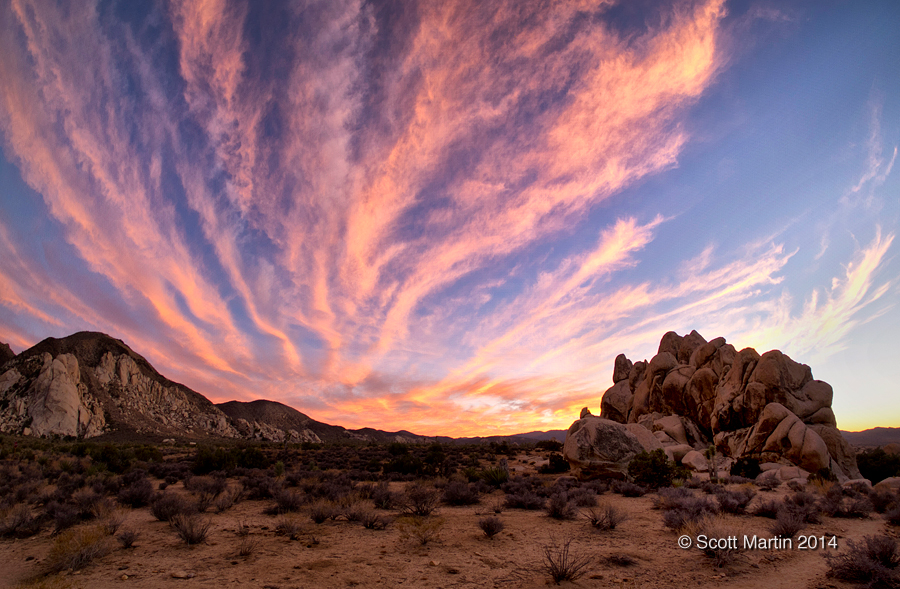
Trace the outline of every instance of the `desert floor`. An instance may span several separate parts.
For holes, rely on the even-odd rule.
[[[272,501],[244,501],[225,512],[205,514],[213,526],[206,543],[194,546],[183,545],[169,524],[155,520],[147,508],[126,510],[124,526],[140,533],[133,547],[125,549],[118,546],[80,571],[42,576],[42,565],[54,539],[47,529],[32,538],[0,541],[0,587],[245,587],[275,588],[402,587],[543,587],[554,584],[542,567],[544,545],[571,540],[572,553],[586,555],[591,559],[585,575],[565,587],[744,587],[852,587],[826,577],[825,549],[797,550],[798,540],[794,538],[793,549],[744,551],[731,563],[719,569],[697,548],[682,550],[677,545],[679,534],[663,526],[661,512],[653,508],[653,494],[631,499],[607,491],[599,499],[627,514],[627,519],[612,531],[595,531],[583,516],[559,522],[542,512],[505,508],[499,516],[506,528],[490,540],[478,528],[478,519],[494,514],[492,506],[505,496],[498,490],[473,507],[440,507],[433,517],[443,521],[439,537],[425,545],[403,533],[396,523],[381,531],[365,529],[360,524],[339,520],[315,524],[302,512],[296,515],[305,530],[296,541],[275,533],[279,517],[263,513]],[[846,550],[848,540],[883,532],[897,534],[875,513],[865,520],[825,518],[822,524],[808,526],[800,535],[837,536],[838,551]],[[772,520],[749,516],[720,516],[724,524],[740,535],[768,537]],[[784,497],[789,491],[783,486],[774,492],[759,492],[755,500]],[[521,456],[512,464],[533,464],[533,457]],[[249,556],[239,556],[241,544],[252,546]],[[237,535],[242,526],[250,528],[247,537]],[[399,491],[405,484],[393,483]]]

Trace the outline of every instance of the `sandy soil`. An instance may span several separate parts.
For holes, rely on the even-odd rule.
[[[130,550],[118,547],[78,572],[39,577],[53,538],[48,530],[28,539],[0,541],[0,587],[33,586],[58,587],[259,587],[268,589],[370,587],[544,587],[553,583],[542,569],[542,546],[570,539],[573,552],[590,556],[591,564],[583,577],[565,587],[676,587],[787,588],[850,587],[825,576],[827,568],[822,549],[806,551],[794,550],[760,550],[741,553],[733,563],[719,569],[697,548],[682,550],[677,546],[678,534],[664,527],[661,512],[653,509],[653,495],[631,499],[607,492],[599,498],[628,514],[628,519],[612,531],[596,532],[583,516],[567,521],[555,521],[542,511],[504,510],[499,516],[506,529],[490,540],[478,528],[478,519],[494,514],[490,506],[505,495],[499,490],[474,507],[440,507],[434,518],[444,520],[439,538],[423,546],[394,525],[380,531],[364,529],[360,524],[339,520],[316,525],[303,513],[297,514],[305,529],[300,540],[290,540],[274,531],[279,517],[263,513],[272,501],[244,501],[224,513],[206,513],[213,526],[207,542],[196,546],[183,545],[170,525],[155,520],[147,508],[128,510],[124,526],[139,531],[140,536]],[[840,551],[846,548],[847,540],[890,530],[881,517],[874,513],[868,520],[824,519],[824,523],[807,527],[801,535],[836,535]],[[724,516],[724,523],[742,533],[769,537],[770,520],[752,516]],[[247,525],[254,547],[250,556],[238,556],[242,540],[237,531]],[[619,567],[606,560],[611,556],[629,556],[635,563]],[[760,492],[755,500],[784,496],[786,489],[768,493]]]

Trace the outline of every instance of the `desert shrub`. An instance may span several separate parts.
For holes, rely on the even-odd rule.
[[[438,507],[439,501],[439,497],[436,489],[417,483],[409,486],[406,490],[401,501],[401,508],[404,513],[415,516],[428,516]]]
[[[296,516],[285,515],[278,519],[275,530],[276,534],[286,536],[291,540],[299,540],[303,532],[302,525]]]
[[[741,457],[730,467],[730,475],[742,477],[750,479],[754,479],[762,473],[758,459],[750,457]]]
[[[50,549],[45,562],[50,572],[59,572],[67,570],[78,570],[90,564],[94,559],[102,557],[111,551],[111,544],[109,536],[99,527],[84,528],[68,530],[57,537]]]
[[[560,441],[553,439],[548,440],[544,440],[540,441],[535,444],[535,450],[542,450],[554,452],[558,452],[562,450],[563,445]]]
[[[517,493],[507,495],[505,501],[506,507],[530,510],[538,510],[543,508],[546,500],[530,490],[526,489]]]
[[[431,518],[413,515],[415,516],[408,516],[398,519],[396,525],[400,532],[401,538],[405,539],[412,538],[420,544],[425,545],[438,539],[444,524],[443,518]]]
[[[474,504],[479,503],[480,499],[478,492],[473,490],[472,486],[464,482],[456,481],[452,481],[445,486],[441,499],[444,503],[457,506]]]
[[[593,508],[584,513],[593,528],[600,531],[607,531],[615,529],[621,523],[626,520],[626,515],[610,505],[606,504],[598,508]]]
[[[584,508],[595,507],[597,504],[597,494],[594,490],[587,488],[576,488],[568,492],[570,500],[578,507]]]
[[[241,557],[246,558],[252,555],[260,543],[257,539],[249,536],[245,536],[240,539],[237,554]]]
[[[896,540],[887,535],[865,536],[861,542],[847,540],[848,549],[844,552],[833,556],[827,553],[826,558],[829,568],[826,575],[840,580],[864,584],[868,587],[890,589],[900,587],[900,553]]]
[[[645,487],[630,482],[622,481],[614,481],[612,489],[613,491],[620,494],[625,497],[631,497],[631,498],[644,496],[649,490]]]
[[[4,513],[0,513],[0,537],[8,537],[25,538],[30,537],[36,534],[40,531],[41,525],[40,520],[34,517],[31,510],[27,505],[21,504],[17,504],[9,509]]]
[[[874,510],[881,515],[894,505],[898,503],[898,496],[891,491],[878,489],[872,489],[869,493],[869,498],[872,503]]]
[[[766,500],[758,503],[751,511],[752,514],[759,517],[763,517],[771,519],[775,519],[779,511],[783,506],[782,502],[775,500]]]
[[[691,498],[695,497],[694,492],[690,489],[683,487],[668,487],[659,489],[656,493],[656,495],[652,500],[652,505],[653,509],[662,510],[677,506],[680,500],[686,498]]]
[[[125,513],[121,510],[113,510],[101,517],[100,526],[108,534],[112,536],[116,534],[124,522],[125,520]]]
[[[546,504],[545,510],[547,515],[555,519],[565,520],[574,518],[577,513],[573,504],[569,499],[566,492],[552,494]]]
[[[384,530],[393,520],[388,516],[382,515],[371,511],[364,511],[359,520],[365,529],[379,530]]]
[[[128,549],[132,547],[139,536],[139,533],[134,530],[130,529],[124,529],[115,537],[120,544],[123,549]]]
[[[235,505],[241,497],[242,491],[239,489],[230,489],[217,496],[213,502],[213,505],[217,513],[223,513]]]
[[[856,457],[858,467],[863,478],[870,480],[872,484],[876,484],[886,478],[900,476],[900,455],[886,453],[882,448],[875,448],[858,453]]]
[[[376,508],[381,509],[391,509],[397,501],[397,497],[395,493],[391,491],[386,483],[381,483],[372,490],[371,498],[374,503]]]
[[[637,560],[631,555],[620,553],[605,556],[602,561],[610,565],[620,567],[628,567],[637,564]]]
[[[564,581],[574,581],[583,576],[586,572],[592,561],[589,555],[583,554],[573,551],[571,547],[572,539],[568,538],[560,544],[552,538],[550,544],[542,546],[543,561],[542,568],[557,585]]]
[[[791,509],[783,507],[777,511],[774,523],[770,526],[769,530],[773,536],[786,539],[792,538],[801,530],[805,527],[804,519],[801,513]]]
[[[785,507],[790,510],[799,515],[805,523],[814,524],[821,523],[821,510],[818,499],[814,494],[803,491],[790,494],[784,499]]]
[[[541,474],[557,474],[567,472],[571,469],[569,462],[565,460],[561,454],[555,453],[551,453],[548,457],[548,464],[542,466],[538,469]]]
[[[78,510],[73,506],[68,504],[60,503],[54,501],[45,505],[45,512],[48,517],[52,519],[54,526],[53,534],[57,534],[73,526],[81,520]]]
[[[267,499],[272,498],[279,488],[277,481],[266,473],[262,471],[255,470],[242,477],[241,482],[247,498],[252,500],[259,499]]]
[[[746,513],[746,508],[755,496],[756,492],[746,486],[735,490],[730,490],[724,489],[718,493],[716,495],[720,508],[724,512],[738,515]]]
[[[868,497],[860,496],[832,499],[827,499],[820,504],[823,512],[833,517],[863,519],[868,517],[875,508]]]
[[[641,452],[632,459],[628,466],[628,473],[635,484],[652,489],[671,486],[675,473],[675,464],[669,461],[663,450],[659,449],[650,452]]]
[[[704,536],[710,541],[703,547],[698,546],[705,555],[713,560],[715,567],[720,568],[734,562],[742,550],[740,542],[728,542],[722,540],[741,536],[728,528],[726,524],[718,518],[704,518],[690,524],[684,528],[684,533],[694,538]]]
[[[707,498],[691,496],[673,499],[663,512],[663,522],[666,527],[675,530],[683,530],[687,525],[695,524],[717,513],[718,509],[716,505]]]
[[[153,497],[154,493],[152,485],[148,479],[142,477],[123,487],[118,493],[117,498],[120,503],[135,508],[142,507],[148,504]]]
[[[274,499],[275,503],[265,511],[271,515],[275,515],[292,512],[296,512],[300,510],[304,504],[304,499],[302,495],[296,491],[283,489],[276,492]]]
[[[170,523],[176,531],[179,538],[188,545],[193,545],[205,542],[211,528],[211,522],[207,519],[203,519],[196,514],[179,514],[172,517]]]
[[[157,495],[150,503],[150,512],[157,520],[162,521],[169,522],[176,516],[191,514],[195,511],[194,505],[187,501],[182,495],[172,492],[165,492]]]
[[[110,507],[109,499],[91,489],[83,488],[76,491],[72,494],[72,502],[76,508],[80,517],[87,518],[96,514],[98,510],[104,510]]]
[[[710,481],[703,481],[700,485],[700,490],[705,493],[714,495],[724,490],[724,486],[720,484]]]
[[[492,538],[503,530],[505,526],[500,518],[493,516],[482,518],[478,520],[478,525],[487,538]]]
[[[313,522],[317,524],[324,523],[326,520],[334,518],[341,513],[339,507],[333,503],[328,501],[321,500],[316,502],[315,502],[309,506],[308,513]]]

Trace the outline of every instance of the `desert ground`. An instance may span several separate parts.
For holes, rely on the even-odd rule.
[[[51,522],[31,537],[6,537],[0,541],[0,587],[258,587],[262,588],[427,587],[542,587],[556,585],[547,570],[545,552],[568,544],[570,555],[584,564],[581,577],[560,584],[572,587],[858,587],[827,576],[829,564],[824,555],[847,551],[849,541],[860,542],[864,536],[885,534],[896,538],[898,529],[875,511],[851,517],[819,516],[820,523],[809,523],[793,537],[791,549],[784,545],[725,554],[719,561],[695,547],[679,549],[679,537],[713,529],[734,534],[741,545],[744,537],[772,538],[774,519],[753,515],[718,514],[707,517],[705,526],[675,530],[664,524],[660,492],[630,498],[599,485],[592,488],[598,508],[612,508],[621,521],[611,530],[593,528],[588,518],[590,507],[575,507],[562,520],[549,516],[546,509],[523,509],[506,506],[507,496],[503,489],[480,486],[476,504],[455,506],[437,502],[431,515],[419,518],[405,516],[399,506],[406,488],[418,484],[438,495],[451,482],[463,480],[458,475],[388,483],[397,504],[388,509],[376,509],[368,483],[357,483],[355,492],[334,503],[304,499],[303,480],[291,493],[304,504],[278,509],[279,502],[272,498],[238,500],[222,509],[210,505],[196,520],[210,525],[206,539],[192,546],[183,541],[172,524],[158,519],[149,506],[107,508],[102,515],[81,520],[57,534]],[[97,530],[106,518],[115,520],[114,533],[106,532],[104,551],[74,570],[58,564],[61,538]],[[509,455],[508,465],[514,479],[525,477],[549,490],[568,488],[572,497],[580,484],[567,474],[538,474],[535,469],[547,462],[548,452],[533,450]],[[768,492],[743,481],[719,487],[732,490],[750,489],[755,495],[746,509],[751,513],[761,502],[782,502],[801,491],[785,484]],[[149,476],[154,494],[179,495],[189,502],[198,499],[197,486]],[[383,529],[366,529],[356,516],[345,515],[355,510],[393,520]],[[340,504],[333,517],[316,524],[309,514],[317,507]],[[504,528],[490,539],[478,524],[489,517],[499,518]],[[798,549],[803,536],[833,541],[832,548]],[[828,484],[817,483],[804,490],[818,498],[824,497]],[[136,533],[130,548],[115,538],[129,531]],[[223,496],[236,491],[239,480],[229,477]],[[35,488],[34,496],[49,497],[54,485]],[[685,492],[701,498],[714,496],[696,488]],[[275,482],[289,479],[290,469],[274,478]],[[41,504],[32,497],[31,509],[38,513]]]

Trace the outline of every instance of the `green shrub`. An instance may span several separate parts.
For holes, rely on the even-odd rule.
[[[672,482],[675,477],[676,472],[674,463],[669,461],[663,450],[659,449],[650,452],[642,452],[636,455],[628,465],[628,474],[636,484],[652,489],[656,489],[671,486]]]
[[[570,464],[565,460],[561,454],[555,453],[551,453],[549,456],[549,460],[548,464],[544,465],[539,468],[539,472],[543,474],[557,474],[570,471]]]

